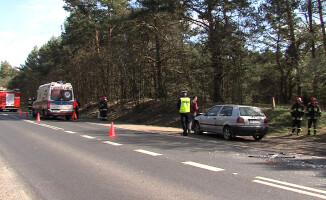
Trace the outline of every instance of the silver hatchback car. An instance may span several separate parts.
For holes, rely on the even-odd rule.
[[[260,140],[267,134],[268,128],[268,119],[260,109],[256,107],[251,106],[239,105],[216,105],[211,108],[206,113],[196,116],[194,122],[193,128],[195,134],[201,134],[204,132],[211,132],[215,133],[222,134],[226,140],[234,139],[237,135],[242,136],[252,136],[256,140]]]

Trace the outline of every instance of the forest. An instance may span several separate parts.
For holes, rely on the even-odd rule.
[[[273,96],[278,104],[292,104],[297,96],[302,96],[307,102],[311,96],[316,97],[321,105],[326,105],[326,67],[325,1],[321,0],[132,0],[64,0],[65,4],[64,8],[69,14],[62,27],[61,36],[49,38],[48,42],[40,47],[35,46],[21,66],[12,66],[6,61],[1,61],[0,86],[8,88],[19,88],[22,92],[22,98],[36,95],[37,88],[42,84],[61,80],[72,83],[75,94],[83,104],[92,101],[97,102],[101,96],[107,96],[110,101],[132,101],[136,106],[146,99],[167,101],[179,98],[181,90],[188,90],[189,95],[198,95],[199,101],[208,102],[242,104],[271,103]]]

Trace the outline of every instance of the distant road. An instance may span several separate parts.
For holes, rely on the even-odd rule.
[[[326,163],[324,157],[312,157],[294,154],[280,154],[221,140],[207,136],[192,135],[185,137],[175,133],[162,130],[155,131],[131,130],[131,127],[115,125],[115,131],[116,137],[108,137],[110,129],[110,122],[86,121],[43,120],[38,122],[31,118],[25,119],[25,114],[11,113],[0,113],[0,152],[10,172],[16,173],[21,187],[17,187],[17,191],[28,199],[67,199],[71,200],[108,199],[207,199],[258,199],[326,199]],[[0,196],[2,200],[7,198]]]

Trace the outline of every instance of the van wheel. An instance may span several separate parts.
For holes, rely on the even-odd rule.
[[[225,126],[223,130],[223,135],[225,140],[230,140],[234,138],[233,134],[232,136],[231,128],[229,126]]]
[[[45,110],[42,110],[42,117],[43,119],[47,119],[49,117],[45,114]]]

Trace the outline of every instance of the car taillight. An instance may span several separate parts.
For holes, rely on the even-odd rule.
[[[264,123],[267,124],[268,124],[268,121],[267,116],[264,120]]]
[[[244,123],[244,118],[240,117],[237,118],[237,123]]]
[[[50,102],[48,100],[47,105],[48,110],[50,107]]]

